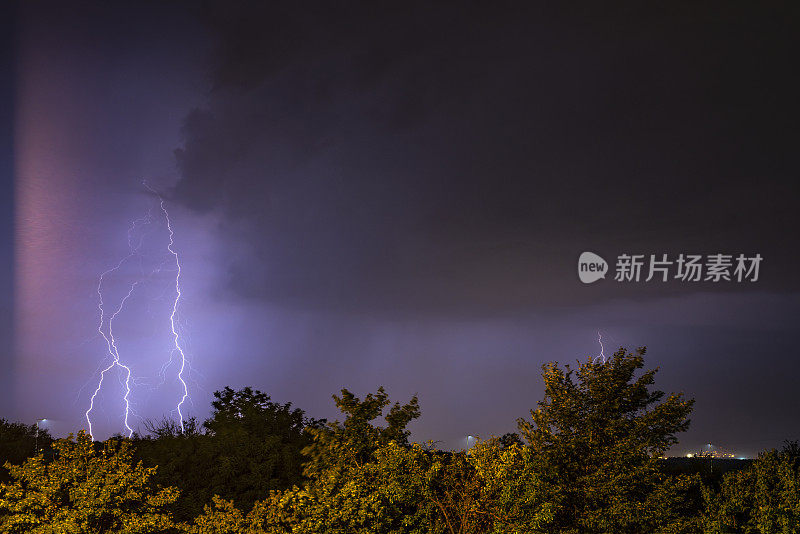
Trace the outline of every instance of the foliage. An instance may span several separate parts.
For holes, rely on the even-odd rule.
[[[212,416],[203,424],[202,431],[193,419],[185,423],[183,431],[175,423],[168,421],[149,425],[149,436],[136,439],[137,455],[148,465],[159,465],[158,483],[180,486],[183,495],[174,508],[176,518],[186,522],[199,515],[214,495],[233,500],[242,510],[249,510],[257,500],[265,498],[270,490],[282,490],[302,482],[302,449],[312,441],[304,429],[320,425],[318,421],[307,419],[301,409],[292,409],[291,403],[281,404],[271,402],[270,397],[260,391],[247,388],[241,390],[225,389],[215,392]]]
[[[675,394],[665,397],[663,392],[651,389],[656,369],[636,374],[644,365],[645,348],[641,348],[634,355],[621,349],[605,362],[589,359],[574,370],[567,366],[563,370],[555,364],[544,365],[545,397],[531,413],[531,421],[520,419],[518,428],[530,447],[533,471],[538,475],[537,481],[522,494],[528,497],[535,496],[554,517],[542,528],[542,532],[579,533],[673,532],[693,528],[690,522],[680,518],[698,506],[699,480],[694,477],[666,477],[658,467],[658,457],[677,441],[675,434],[687,430],[693,402]]]
[[[346,416],[344,422],[334,421],[318,427],[308,429],[313,441],[302,452],[309,457],[303,472],[309,477],[315,477],[326,470],[349,465],[360,466],[373,459],[374,452],[381,446],[393,441],[401,445],[406,445],[410,434],[406,427],[414,419],[420,416],[418,400],[416,396],[403,406],[396,402],[385,415],[386,427],[373,426],[372,421],[382,416],[384,410],[390,403],[384,388],[380,387],[377,392],[368,394],[362,401],[346,389],[341,389],[341,397],[332,395],[336,405]]]
[[[2,466],[7,462],[14,464],[20,464],[40,451],[49,453],[52,438],[47,430],[34,425],[25,425],[21,423],[11,422],[0,418],[0,482],[8,482],[10,479],[8,471]]]
[[[542,482],[540,474],[536,471],[537,467],[533,450],[517,441],[512,441],[508,446],[504,438],[480,442],[470,450],[469,460],[475,469],[482,493],[475,500],[479,507],[479,511],[490,521],[482,532],[502,533],[523,532],[545,532],[546,527],[552,524],[554,519],[555,505],[542,498],[548,494],[542,491]]]
[[[259,531],[255,516],[260,508],[257,503],[247,518],[239,509],[235,507],[233,502],[221,498],[215,495],[211,504],[204,506],[204,512],[190,525],[185,525],[185,532],[192,534],[230,534],[234,533],[241,534],[260,534],[264,531]]]
[[[707,504],[705,518],[705,530],[708,534],[739,533],[790,534],[800,531],[800,449],[797,442],[791,442],[781,451],[772,450],[761,454],[748,469],[726,474],[719,490],[715,492],[710,488],[705,489],[704,494]]]
[[[344,422],[337,421],[311,431],[315,440],[306,450],[312,460],[305,469],[309,479],[305,486],[270,494],[269,498],[256,504],[250,514],[244,514],[230,502],[217,499],[190,528],[191,533],[215,534],[232,531],[253,534],[286,532],[299,533],[424,533],[513,532],[523,526],[536,527],[553,516],[545,506],[537,508],[532,502],[519,500],[534,478],[530,450],[510,435],[476,444],[469,453],[437,451],[419,444],[408,444],[407,424],[420,413],[415,397],[406,405],[394,404],[386,418],[387,425],[380,427],[372,424],[390,403],[382,388],[360,400],[345,390],[340,397],[333,397],[346,416]]]
[[[636,378],[635,373],[643,366],[643,349],[634,355],[620,351],[606,363],[586,362],[576,372],[545,366],[546,395],[529,421],[518,422],[525,444],[514,433],[479,443],[468,452],[449,453],[408,443],[407,424],[420,414],[416,398],[404,406],[394,404],[383,428],[372,424],[390,404],[383,388],[361,400],[345,390],[334,401],[347,418],[309,431],[314,439],[305,452],[311,458],[305,469],[307,485],[273,493],[245,516],[229,502],[217,501],[196,521],[193,532],[216,533],[222,524],[250,533],[292,532],[297,533],[459,533],[696,532],[700,492],[697,477],[663,475],[656,459],[675,441],[675,434],[686,429],[692,402],[651,390],[655,371],[649,371]]]
[[[260,390],[227,388],[215,394],[214,414],[201,426],[191,419],[182,428],[170,420],[147,424],[148,437],[110,440],[97,450],[85,434],[55,443],[55,456],[48,460],[42,453],[9,470],[14,482],[0,486],[0,533],[184,532],[191,534],[601,534],[792,533],[800,526],[800,445],[791,442],[783,451],[769,451],[750,464],[730,465],[725,475],[706,476],[706,487],[697,473],[698,464],[671,466],[659,458],[688,426],[693,401],[652,389],[656,370],[644,371],[644,348],[633,354],[620,350],[604,363],[589,359],[575,368],[544,365],[545,394],[528,420],[518,420],[519,433],[477,442],[469,451],[451,452],[409,442],[409,424],[420,415],[417,398],[393,405],[382,387],[360,399],[347,390],[333,397],[345,419],[329,423],[307,419],[301,410],[274,403]],[[3,424],[17,432],[24,456],[31,428]],[[176,488],[159,489],[157,481],[185,487],[188,496],[179,500]],[[160,470],[133,463],[133,442],[136,455]]]
[[[427,461],[426,453],[419,445],[405,446],[393,441],[376,449],[372,460],[359,465],[354,463],[335,467],[315,478],[301,490],[297,488],[274,497],[264,524],[275,532],[292,527],[292,532],[315,533],[369,533],[416,534],[441,532],[432,505],[424,500],[423,490],[426,483]]]
[[[340,397],[334,396],[337,405],[346,416],[343,422],[336,421],[309,429],[313,442],[303,451],[310,457],[305,470],[308,481],[303,487],[296,486],[284,492],[273,491],[267,499],[257,504],[246,517],[228,502],[216,500],[194,524],[192,532],[218,532],[213,525],[232,524],[239,532],[356,533],[431,533],[432,506],[426,506],[421,493],[427,453],[418,445],[409,446],[407,424],[420,414],[416,396],[406,405],[394,404],[385,416],[386,426],[376,426],[372,422],[381,416],[390,402],[382,387],[374,394],[368,394],[362,401],[345,389]]]
[[[420,414],[416,395],[406,405],[394,404],[384,417],[385,426],[374,425],[373,421],[381,417],[390,401],[383,387],[361,400],[346,389],[341,390],[341,397],[333,395],[336,405],[345,415],[344,422],[334,421],[309,431],[313,442],[303,451],[309,458],[304,471],[309,481],[303,489],[294,488],[280,496],[273,496],[273,505],[266,522],[271,528],[291,526],[295,531],[324,533],[331,532],[423,532],[425,527],[424,512],[418,505],[420,501],[415,485],[404,479],[418,475],[421,447],[407,448],[408,424]]]
[[[70,438],[54,442],[55,458],[49,462],[40,454],[17,466],[7,465],[12,477],[12,483],[0,485],[0,533],[64,534],[119,533],[129,534],[162,532],[174,526],[165,508],[177,499],[179,491],[174,488],[158,488],[151,481],[156,468],[146,468],[140,464],[134,464],[130,443],[126,440],[106,442],[98,453],[89,436],[82,431],[75,440]]]

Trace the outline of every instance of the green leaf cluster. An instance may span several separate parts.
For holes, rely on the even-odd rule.
[[[77,437],[59,440],[53,444],[55,456],[51,461],[46,461],[41,453],[16,466],[7,465],[13,481],[0,485],[0,533],[15,534],[98,534],[103,533],[140,534],[165,532],[175,526],[166,508],[178,498],[177,488],[160,488],[151,482],[156,468],[147,468],[134,460],[130,442],[126,440],[108,440],[98,451],[88,434],[81,432]]]

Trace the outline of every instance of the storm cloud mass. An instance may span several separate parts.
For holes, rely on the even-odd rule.
[[[101,3],[24,2],[15,7],[5,63],[13,86],[0,92],[13,116],[13,157],[0,154],[0,169],[13,167],[14,221],[0,227],[14,241],[14,335],[0,377],[0,389],[15,387],[3,416],[29,422],[46,417],[61,436],[82,426],[98,367],[109,356],[98,331],[97,277],[130,253],[126,237],[132,221],[157,208],[141,179],[165,195],[183,268],[178,324],[190,363],[188,414],[204,419],[216,388],[253,386],[319,417],[338,417],[329,396],[344,386],[361,396],[383,384],[396,401],[418,393],[424,416],[412,426],[415,440],[442,440],[445,447],[460,447],[466,435],[503,434],[542,397],[540,370],[544,362],[568,363],[598,354],[601,333],[607,350],[648,346],[648,366],[659,366],[658,386],[697,399],[691,428],[679,445],[681,454],[710,441],[746,455],[799,437],[798,356],[797,198],[800,73],[795,66],[800,9],[795,2],[755,3],[512,2],[475,5],[462,2],[163,2]],[[166,268],[133,295],[115,325],[121,353],[137,379],[130,396],[136,419],[170,417],[180,391],[170,364],[174,340],[168,336],[174,272]],[[614,264],[619,254],[762,254],[758,282],[616,282],[612,276],[587,286],[577,279],[577,259],[588,250]],[[98,400],[96,428],[101,437],[122,431],[120,382],[108,379]],[[146,248],[158,262],[169,239],[162,221],[148,227]],[[121,272],[106,281],[109,303],[130,289]]]
[[[788,237],[799,222],[794,194],[798,74],[792,67],[795,19],[784,10],[741,4],[677,6],[662,10],[619,4],[508,5],[503,9],[447,4],[403,4],[387,9],[366,3],[279,6],[257,3],[211,6],[202,14],[216,39],[211,97],[184,120],[184,147],[176,152],[181,175],[173,197],[196,211],[220,211],[231,243],[227,285],[238,295],[286,306],[371,312],[491,315],[599,302],[611,298],[718,289],[707,284],[581,287],[574,274],[577,255],[587,249],[613,257],[621,253],[760,253],[767,258],[759,290],[797,289],[792,272],[798,256]]]

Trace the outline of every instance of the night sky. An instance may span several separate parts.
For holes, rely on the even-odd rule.
[[[798,245],[799,47],[800,7],[795,3],[675,2],[659,7],[632,2],[404,3],[78,3],[23,2],[3,7],[0,99],[2,196],[0,288],[2,417],[33,423],[43,417],[59,436],[80,428],[107,351],[98,328],[98,276],[127,256],[130,242],[141,243],[137,256],[104,282],[106,302],[118,304],[132,283],[146,274],[114,324],[121,356],[133,370],[132,425],[173,412],[179,393],[168,325],[176,272],[165,255],[169,237],[156,197],[141,184],[143,179],[164,197],[182,270],[178,330],[188,358],[189,414],[205,418],[213,390],[250,385],[321,418],[337,416],[330,395],[345,386],[361,396],[383,384],[395,401],[419,394],[423,416],[412,425],[413,437],[457,448],[467,435],[505,434],[542,398],[541,364],[576,362],[604,351],[647,345],[649,366],[659,366],[658,387],[697,399],[691,428],[674,451],[680,454],[710,442],[743,456],[800,437]],[[620,254],[762,256],[758,281],[646,281],[618,282],[613,275]],[[96,438],[122,431],[121,382],[115,372],[97,398]],[[598,254],[610,264],[607,278],[585,285],[577,277],[578,258],[584,250]],[[149,209],[151,220],[127,232]]]

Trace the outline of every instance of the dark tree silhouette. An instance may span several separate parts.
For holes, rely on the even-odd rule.
[[[321,422],[306,418],[303,411],[292,407],[291,403],[281,404],[272,402],[269,396],[258,390],[247,388],[237,390],[228,387],[214,393],[213,414],[200,426],[192,420],[184,424],[184,430],[170,420],[146,424],[148,436],[136,438],[136,454],[148,465],[159,466],[155,481],[163,485],[175,485],[181,489],[181,496],[175,506],[176,519],[188,520],[198,515],[215,494],[234,501],[239,508],[249,510],[255,501],[264,498],[270,490],[285,489],[302,482],[303,448],[311,443],[311,437],[304,431],[309,427],[317,427]]]
[[[20,464],[27,459],[36,455],[37,451],[49,453],[53,439],[47,430],[33,425],[27,425],[0,418],[0,482],[5,482],[9,480],[9,472],[3,465],[7,462],[14,465]]]

